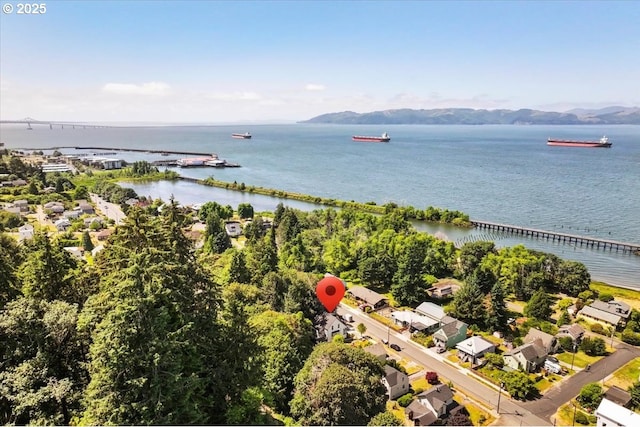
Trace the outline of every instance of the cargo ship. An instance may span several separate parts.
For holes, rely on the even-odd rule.
[[[380,136],[379,137],[373,136],[353,136],[352,139],[353,141],[366,142],[387,142],[391,141],[389,135],[385,132]]]
[[[610,148],[612,144],[605,135],[598,141],[590,141],[568,140],[564,140],[558,139],[548,138],[547,145],[552,146],[582,147],[592,147],[596,148],[599,147],[606,148]]]
[[[244,133],[234,133],[232,134],[232,138],[241,139],[251,139],[252,137],[252,135],[248,132]]]

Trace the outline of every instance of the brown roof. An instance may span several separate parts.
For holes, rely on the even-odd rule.
[[[430,425],[436,421],[438,417],[426,407],[416,400],[413,400],[405,409],[405,413],[411,420],[418,421],[417,425],[426,426]]]
[[[632,398],[630,393],[616,386],[612,386],[605,392],[604,397],[609,400],[622,406],[626,406],[630,402]]]
[[[364,287],[360,286],[353,286],[347,291],[355,297],[368,303],[374,306],[380,302],[388,299],[386,297],[376,292]]]

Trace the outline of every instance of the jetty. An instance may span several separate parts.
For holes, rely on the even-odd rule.
[[[606,250],[640,255],[640,244],[633,243],[629,243],[572,234],[555,232],[525,227],[485,221],[471,220],[471,224],[477,228],[490,230],[533,238],[555,241],[562,243],[575,244],[601,250]]]
[[[59,147],[53,147],[49,149],[42,149],[45,150],[70,149],[83,150],[94,150],[111,151],[134,152],[149,153],[165,155],[171,154],[180,155],[207,156],[216,157],[216,159],[218,154],[212,153],[185,151],[156,150],[150,149],[123,148],[111,147],[82,146],[61,146]]]

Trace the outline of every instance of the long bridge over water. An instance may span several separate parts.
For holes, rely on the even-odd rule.
[[[64,129],[66,125],[68,129],[69,128],[76,129],[76,127],[84,129],[90,128],[94,129],[99,128],[105,128],[116,127],[114,126],[109,126],[90,123],[76,122],[49,121],[45,121],[33,119],[28,117],[20,120],[1,120],[0,124],[24,124],[27,130],[31,130],[33,125],[42,125],[49,126],[50,130],[56,128]]]
[[[471,222],[474,227],[484,229],[534,238],[555,241],[562,243],[572,243],[577,244],[595,249],[606,250],[640,255],[640,244],[621,242],[617,241],[577,235],[565,233],[554,232],[531,228],[492,222],[472,220]]]

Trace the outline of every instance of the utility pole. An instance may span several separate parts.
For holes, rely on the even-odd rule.
[[[497,410],[498,416],[500,413],[500,401],[502,389],[504,386],[504,382],[501,381],[500,383],[500,387],[499,392],[497,406]]]
[[[573,370],[575,355],[575,354],[577,350],[577,343],[574,342],[573,347],[573,352],[571,366],[571,370]]]

